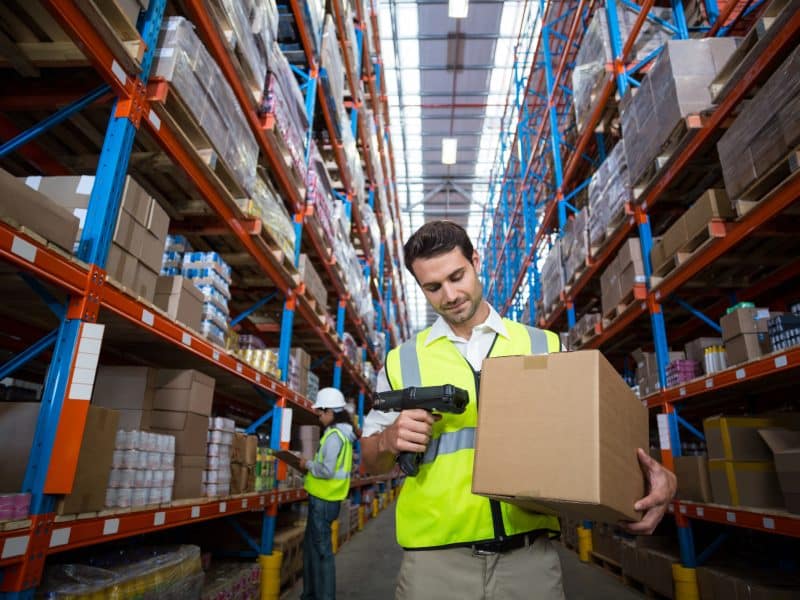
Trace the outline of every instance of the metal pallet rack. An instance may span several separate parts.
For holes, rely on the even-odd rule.
[[[539,2],[520,29],[513,82],[505,112],[500,150],[492,173],[489,208],[485,214],[480,237],[484,251],[483,277],[488,286],[488,299],[502,312],[549,329],[565,330],[575,325],[577,310],[586,311],[592,303],[599,275],[633,231],[639,232],[647,284],[628,308],[581,347],[623,355],[639,344],[654,343],[662,391],[646,398],[648,406],[660,412],[663,463],[671,468],[681,452],[679,425],[689,425],[677,412],[714,399],[724,403],[729,396],[761,382],[795,377],[800,351],[791,349],[672,388],[667,388],[668,339],[681,342],[720,315],[730,303],[723,291],[712,289],[710,301],[697,286],[703,274],[720,257],[739,259],[749,251],[746,244],[779,229],[774,220],[800,198],[800,172],[791,172],[742,217],[713,231],[707,244],[662,280],[651,280],[650,252],[654,233],[664,230],[671,208],[665,197],[680,188],[687,166],[714,148],[725,127],[754,87],[764,82],[800,39],[800,14],[795,3],[779,0],[768,7],[770,25],[717,98],[715,107],[701,116],[699,126],[686,134],[661,169],[627,208],[623,222],[595,255],[590,255],[584,270],[564,289],[554,308],[546,315],[537,314],[535,306],[541,295],[540,269],[542,257],[562,233],[571,212],[578,212],[569,202],[588,185],[592,171],[605,158],[606,140],[597,127],[616,111],[614,102],[639,84],[633,76],[649,66],[658,52],[633,65],[628,58],[654,2],[647,0],[638,5],[626,0],[608,0],[603,4],[584,0],[561,3]],[[800,536],[800,517],[789,513],[709,506],[676,500],[672,509],[678,528],[682,566],[694,569],[698,560],[690,521],[702,520],[796,537]],[[571,116],[572,93],[569,75],[592,13],[605,10],[613,58],[585,126],[577,131]],[[692,32],[693,37],[729,35],[734,28],[750,24],[767,3],[720,3],[710,0],[703,3],[710,25]],[[797,291],[791,284],[800,267],[796,260],[789,260],[736,291],[736,300],[759,299],[779,288]],[[665,24],[679,40],[690,36],[680,0],[671,2],[673,21]],[[624,6],[639,13],[627,40],[621,38],[616,8]],[[661,305],[669,302],[679,307],[666,319]],[[652,337],[646,335],[645,318],[650,320]],[[530,313],[522,312],[527,302]]]
[[[158,344],[168,361],[200,368],[216,376],[229,396],[243,396],[249,413],[265,405],[271,409],[256,420],[259,425],[271,418],[273,447],[280,448],[282,410],[292,406],[301,419],[311,420],[310,402],[287,387],[286,378],[295,313],[303,325],[302,342],[312,341],[334,355],[333,383],[341,387],[343,371],[359,393],[359,415],[363,417],[367,380],[345,355],[340,341],[346,322],[361,340],[363,354],[377,367],[382,360],[369,345],[367,331],[317,239],[309,245],[320,256],[340,300],[335,332],[315,310],[295,271],[297,257],[281,257],[258,234],[261,225],[243,217],[226,190],[189,150],[180,133],[162,111],[169,85],[147,80],[167,0],[151,0],[131,37],[123,41],[109,31],[92,3],[44,1],[36,10],[69,37],[105,84],[89,93],[56,85],[37,96],[38,108],[24,102],[8,102],[12,110],[52,110],[68,101],[68,105],[21,134],[11,121],[2,118],[3,134],[16,137],[0,146],[0,157],[14,152],[47,175],[71,172],[31,140],[86,108],[113,99],[113,109],[103,138],[92,196],[78,256],[68,256],[33,233],[5,222],[0,223],[0,254],[4,263],[35,277],[32,285],[54,312],[59,328],[32,340],[42,329],[5,321],[2,325],[32,345],[17,344],[18,354],[0,368],[3,377],[37,357],[51,355],[36,434],[24,486],[32,495],[30,519],[0,533],[2,540],[0,592],[6,597],[32,597],[49,552],[250,510],[262,511],[264,523],[259,552],[270,554],[278,505],[303,498],[303,491],[284,490],[181,507],[169,507],[89,520],[72,526],[72,533],[55,524],[54,497],[71,489],[97,361],[104,340],[119,344],[113,332],[121,328],[139,344]],[[106,277],[104,266],[135,139],[140,128],[146,130],[197,191],[215,215],[213,223],[195,224],[193,230],[232,238],[285,299],[280,335],[281,381],[260,372],[201,337]],[[305,198],[292,181],[267,123],[261,121],[253,100],[238,77],[232,58],[204,1],[187,0],[183,6],[235,94],[269,168],[295,218],[298,254],[303,230],[309,231]],[[396,235],[392,246],[380,249],[381,263],[374,276],[366,273],[380,309],[379,327],[387,327],[395,314],[402,319],[402,282],[393,283],[401,292],[393,293],[391,264],[397,261],[399,241]],[[369,169],[381,168],[397,216],[391,150]],[[387,114],[379,144],[391,148],[386,98],[378,99],[373,79],[369,78],[373,107]],[[375,263],[356,210],[356,229],[367,266]],[[310,83],[306,88],[311,127],[318,88]],[[382,484],[392,477],[354,480],[357,497],[364,485]],[[236,317],[243,320],[269,300],[264,299]],[[379,68],[371,56],[363,62],[368,73]],[[291,3],[298,21],[302,23],[302,5]],[[400,336],[408,336],[408,323],[400,320]],[[62,296],[55,298],[37,280]],[[15,90],[17,96],[26,96],[27,90]],[[243,404],[227,399],[233,407]]]

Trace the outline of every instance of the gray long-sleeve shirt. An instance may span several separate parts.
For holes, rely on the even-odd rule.
[[[337,460],[343,444],[342,440],[339,436],[334,434],[327,438],[321,450],[322,461],[314,460],[307,461],[306,466],[307,470],[314,476],[320,479],[328,479],[332,478],[336,470]],[[353,428],[350,424],[344,423],[337,423],[333,427],[337,428],[352,444],[356,439]]]

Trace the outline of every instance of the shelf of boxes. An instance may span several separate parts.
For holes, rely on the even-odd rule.
[[[749,510],[737,507],[698,503],[680,500],[676,500],[670,506],[670,513],[677,513],[687,518],[712,522],[729,526],[751,529],[768,533],[796,537],[800,537],[800,515],[779,511],[761,510],[755,509]]]

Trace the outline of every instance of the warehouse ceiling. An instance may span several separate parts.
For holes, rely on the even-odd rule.
[[[403,231],[406,237],[427,221],[445,218],[463,225],[477,244],[484,204],[488,201],[490,173],[498,151],[501,123],[509,95],[513,93],[513,64],[525,3],[496,0],[470,0],[466,19],[449,19],[447,0],[379,0],[381,50],[389,100],[399,202],[403,216]],[[417,330],[431,323],[435,316],[427,306],[412,277],[406,280],[412,329]],[[442,165],[442,138],[457,138],[456,164]]]

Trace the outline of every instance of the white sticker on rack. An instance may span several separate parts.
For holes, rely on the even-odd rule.
[[[213,360],[218,361],[220,358],[220,353],[216,350],[214,350],[212,354],[213,358]]]
[[[72,378],[72,382],[80,384],[86,384],[90,386],[93,385],[95,377],[95,370],[91,369],[83,368],[79,368],[77,367],[73,369]]]
[[[103,535],[110,535],[118,533],[119,529],[120,522],[119,518],[115,518],[111,519],[106,519],[104,522],[103,531]]]
[[[284,502],[283,501],[283,494],[281,493],[279,493],[277,497],[277,499],[278,503]]]
[[[12,537],[6,539],[2,550],[2,554],[0,554],[0,559],[5,559],[14,557],[24,555],[27,550],[30,537],[28,534],[24,536]]]
[[[141,321],[150,326],[154,326],[154,314],[146,309],[143,309],[142,314]]]
[[[112,60],[111,69],[112,72],[124,86],[127,82],[127,75],[122,67],[118,64],[116,60]]]
[[[198,518],[200,515],[200,507],[198,506],[192,506],[191,509],[191,518]]]
[[[741,368],[736,370],[736,379],[739,380],[744,379],[746,376],[746,372],[745,368]]]
[[[153,109],[150,109],[148,115],[148,119],[151,123],[156,131],[160,131],[161,120]]]
[[[776,368],[781,368],[787,366],[788,362],[788,359],[786,355],[783,355],[779,356],[774,359],[774,363]]]
[[[67,528],[54,529],[51,534],[51,537],[49,547],[52,548],[56,547],[63,546],[69,543],[71,528],[67,526]]]
[[[12,242],[11,250],[13,254],[21,257],[29,262],[34,263],[36,258],[37,248],[28,242],[20,238],[15,236]]]
[[[709,378],[705,380],[705,387],[708,389],[712,388],[714,384],[713,378]]]
[[[700,507],[696,507],[696,513],[698,517],[704,517],[704,508]]]
[[[256,373],[255,378],[257,383],[260,383],[261,381],[261,377],[260,373]]]
[[[75,208],[77,209],[73,209],[73,214],[79,221],[79,229],[83,229],[85,225],[85,221],[88,214],[87,209],[79,209]]]
[[[185,332],[182,335],[182,343],[187,346],[191,346],[192,339],[190,334],[189,334]]]
[[[265,497],[263,496],[261,496],[259,500],[261,501],[259,503],[261,507],[265,505]]]
[[[245,509],[248,507],[248,499],[243,499],[242,502],[242,508]]]
[[[774,519],[768,517],[764,517],[762,521],[763,523],[764,528],[767,529],[774,530],[775,528],[775,523]]]
[[[166,520],[166,513],[163,511],[159,511],[154,514],[154,518],[153,525],[156,526],[160,526],[165,524]]]
[[[227,509],[227,503],[225,502],[220,502],[219,507],[219,512],[221,513],[225,513]]]
[[[68,397],[72,400],[79,400],[90,401],[92,396],[93,385],[84,384],[73,381],[70,386]]]
[[[660,444],[661,450],[670,450],[671,448],[669,428],[669,415],[661,413],[657,415],[657,420]]]
[[[275,391],[276,385],[274,381],[271,381],[270,384],[270,388],[274,391]]]
[[[88,338],[81,333],[78,350],[79,353],[95,354],[99,354],[101,346],[101,339]]]
[[[30,176],[25,179],[25,184],[29,187],[33,189],[38,191],[42,180],[42,176]]]
[[[84,195],[88,196],[91,195],[95,180],[95,176],[81,176],[79,180],[78,185],[75,192],[80,195]]]
[[[686,395],[686,389],[685,387],[681,387],[679,390],[679,395],[682,397]]]
[[[243,367],[241,363],[237,363],[236,365],[236,369],[238,373],[242,373],[243,371]]]
[[[280,441],[283,442],[289,443],[291,439],[292,420],[293,412],[291,408],[283,408],[282,413],[282,419]]]
[[[729,522],[734,523],[737,521],[736,514],[733,512],[728,511],[727,513],[726,511],[726,520]]]
[[[688,509],[687,508],[685,505],[680,505],[679,509],[681,514],[687,514]]]

